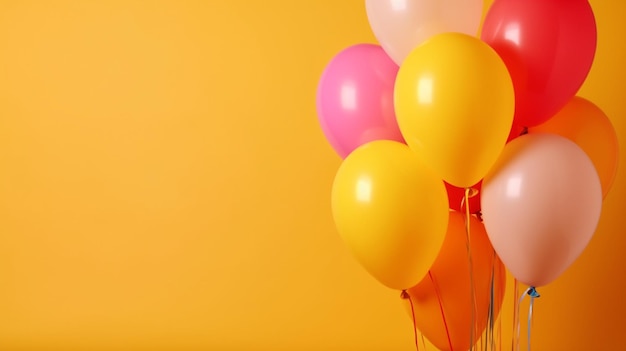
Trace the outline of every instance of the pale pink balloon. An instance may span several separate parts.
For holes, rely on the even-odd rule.
[[[483,0],[366,0],[366,10],[370,26],[375,36],[384,49],[399,66],[412,50],[424,41],[437,34],[448,32],[457,32],[477,36],[482,15],[483,5]]]
[[[524,135],[510,142],[491,171],[483,180],[481,201],[484,224],[494,248],[510,272],[521,282],[530,286],[543,286],[555,280],[578,258],[590,241],[595,231],[600,217],[602,202],[602,192],[599,177],[592,162],[583,150],[573,142],[561,136],[546,133]]]
[[[319,122],[328,141],[343,159],[356,148],[371,141],[380,140],[390,140],[405,143],[396,121],[393,100],[395,80],[399,68],[389,57],[379,45],[369,44],[358,44],[345,49],[335,56],[325,69],[318,85],[317,96],[317,110]]]

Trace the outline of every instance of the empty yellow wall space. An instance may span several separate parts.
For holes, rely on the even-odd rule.
[[[315,90],[324,67],[337,52],[356,43],[376,43],[366,17],[364,1],[306,0],[302,1],[132,0],[0,0],[0,350],[303,350],[414,350],[412,326],[397,292],[384,287],[359,266],[340,239],[330,213],[330,184],[341,161],[325,140],[315,112]],[[618,350],[622,345],[626,319],[626,218],[623,207],[626,190],[626,84],[626,1],[590,0],[599,26],[596,62],[579,94],[595,103],[611,118],[622,144],[619,171],[611,193],[606,197],[599,227],[587,250],[565,274],[542,290],[536,303],[532,350]],[[509,346],[513,295],[508,293],[503,311],[503,342]]]

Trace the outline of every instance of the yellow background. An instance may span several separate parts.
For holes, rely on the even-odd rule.
[[[325,140],[318,125],[314,104],[316,84],[324,67],[338,51],[354,43],[373,42],[362,1],[307,0],[235,1],[36,1],[0,0],[0,350],[413,350],[411,324],[396,293],[381,286],[358,266],[337,236],[330,214],[330,185],[340,161]],[[533,337],[535,350],[613,350],[622,345],[626,318],[625,285],[626,216],[621,206],[626,195],[625,167],[621,167],[612,192],[607,199],[597,234],[583,256],[559,280],[540,291]],[[622,142],[626,146],[626,82],[625,1],[591,0],[598,22],[599,39],[596,62],[580,95],[592,100],[610,116]],[[626,153],[622,147],[621,165],[626,164]],[[505,319],[503,329],[510,330],[510,321]]]

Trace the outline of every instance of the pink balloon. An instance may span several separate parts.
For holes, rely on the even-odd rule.
[[[575,143],[561,136],[545,133],[520,136],[506,145],[502,154],[492,170],[483,180],[481,203],[484,224],[494,248],[503,262],[514,276],[523,283],[534,287],[546,285],[560,276],[581,254],[593,236],[600,217],[602,202],[602,191],[598,175],[591,160]]]
[[[327,139],[339,155],[344,158],[356,148],[368,142],[376,140],[388,140],[404,142],[396,121],[393,102],[393,96],[395,80],[399,68],[389,57],[380,46],[372,44],[358,44],[345,49],[335,56],[325,69],[318,86],[317,95],[317,111],[320,124]]]

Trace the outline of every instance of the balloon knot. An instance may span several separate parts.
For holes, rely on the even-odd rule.
[[[534,298],[536,298],[540,297],[540,295],[537,291],[535,287],[530,287],[527,293],[530,296]]]
[[[520,136],[528,134],[528,127],[523,127],[522,132],[521,130]]]
[[[480,211],[476,212],[475,214],[477,218],[480,222],[483,222],[482,212]]]
[[[403,299],[410,299],[410,296],[406,290],[402,290],[400,298],[401,297]]]

